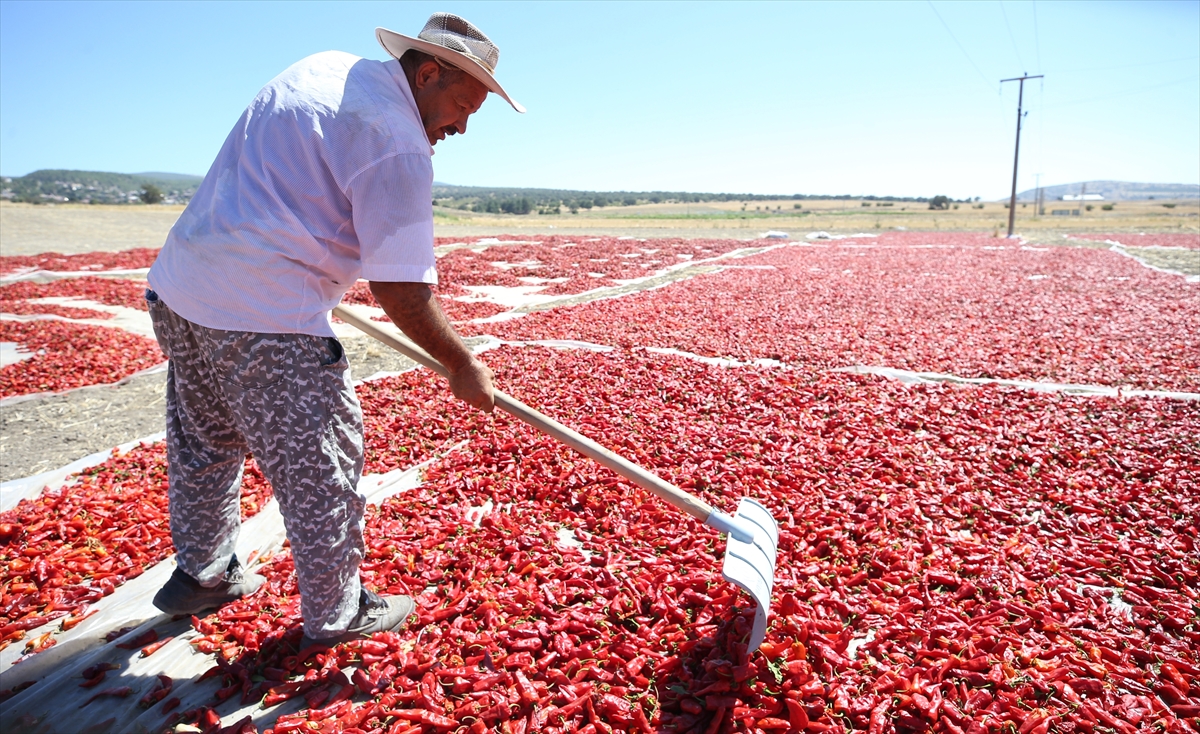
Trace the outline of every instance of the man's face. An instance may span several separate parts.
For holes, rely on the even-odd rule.
[[[430,62],[421,66],[417,71],[415,82],[414,97],[430,144],[434,145],[449,135],[466,133],[467,119],[479,109],[487,97],[488,90],[483,84],[464,73],[452,74],[455,78],[447,84],[444,76],[449,70],[438,64]]]

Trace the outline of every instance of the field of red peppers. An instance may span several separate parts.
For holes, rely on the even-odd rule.
[[[859,364],[957,375],[1189,391],[1200,390],[1200,306],[1195,284],[1147,269],[1113,252],[1083,248],[1029,248],[982,236],[918,233],[894,233],[872,238],[786,247],[751,257],[723,262],[729,269],[673,286],[622,298],[557,309],[502,323],[467,324],[465,333],[489,333],[507,339],[568,339],[678,349],[706,356],[780,360],[813,370]]]
[[[432,464],[420,489],[394,497],[369,516],[366,582],[381,591],[420,594],[420,621],[404,631],[314,656],[298,650],[298,601],[287,554],[266,565],[267,591],[196,622],[199,649],[221,654],[219,697],[276,703],[303,695],[306,710],[278,719],[273,731],[358,730],[639,731],[997,731],[1007,724],[1057,731],[1189,730],[1180,719],[1195,715],[1200,567],[1195,550],[1200,460],[1194,445],[1200,414],[1189,403],[1082,399],[989,388],[907,387],[870,378],[711,367],[674,357],[504,349],[488,358],[515,396],[583,426],[583,430],[723,507],[747,493],[768,503],[782,527],[773,627],[760,654],[745,655],[743,599],[718,578],[722,546],[710,532],[587,461],[503,416],[445,421],[458,410],[422,372],[381,381],[362,391],[370,433],[397,433],[415,462],[464,439],[468,442]],[[386,471],[396,453],[376,446],[366,471]],[[468,509],[488,504],[504,508],[471,525]],[[427,420],[438,426],[423,446],[410,439]],[[583,541],[581,552],[560,543],[564,527]],[[202,722],[204,710],[176,716]],[[405,410],[380,410],[402,398]]]
[[[382,592],[419,594],[420,620],[404,631],[341,646],[331,654],[299,651],[298,598],[286,551],[266,564],[267,590],[195,622],[198,649],[215,653],[222,686],[213,702],[305,699],[302,711],[275,720],[272,731],[434,732],[777,731],[960,732],[1195,731],[1200,709],[1200,556],[1195,518],[1200,515],[1200,407],[1189,401],[1086,399],[990,387],[907,386],[822,370],[856,362],[922,370],[1195,390],[1195,342],[1178,325],[1196,324],[1195,290],[1100,250],[992,250],[995,239],[907,233],[783,249],[723,263],[735,267],[647,293],[480,326],[479,331],[519,339],[574,338],[618,346],[610,353],[507,347],[486,353],[502,388],[726,510],[747,494],[768,505],[782,527],[772,626],[760,653],[745,654],[746,599],[719,578],[724,544],[713,533],[608,472],[510,419],[463,412],[423,370],[362,385],[369,474],[434,459],[419,489],[393,497],[369,514],[364,579]],[[783,359],[799,369],[720,368],[635,348],[660,345],[709,356]],[[127,486],[161,487],[161,457],[132,466],[107,465],[93,476],[128,473]],[[182,720],[215,732],[213,708],[174,712],[163,702],[164,729]],[[19,519],[71,534],[53,500]],[[121,538],[141,538],[145,520],[121,518]],[[495,507],[475,526],[472,508]],[[528,252],[525,260],[551,261],[546,252]],[[513,272],[488,265],[487,279]]]

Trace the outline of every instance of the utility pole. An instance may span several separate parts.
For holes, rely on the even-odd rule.
[[[1036,178],[1035,210],[1035,217],[1039,217],[1043,215],[1042,206],[1042,189],[1040,185],[1040,176],[1043,174],[1035,174]]]
[[[1020,82],[1017,118],[1016,144],[1014,155],[1014,168],[1009,210],[1008,231],[1007,235],[1010,239],[1013,235],[1015,212],[1018,162],[1019,156],[1019,144],[1021,125],[1023,114],[1022,110],[1023,98],[1023,84],[1025,80],[1030,79],[1042,78],[1043,75],[1030,76],[1026,74],[1021,77],[1001,80],[1001,83],[1015,81]]]

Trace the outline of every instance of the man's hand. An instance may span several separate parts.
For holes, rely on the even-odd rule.
[[[477,409],[491,413],[494,408],[494,392],[493,381],[494,375],[491,369],[478,360],[473,358],[465,368],[457,372],[451,372],[450,386],[454,395]]]
[[[392,283],[371,281],[370,288],[377,301],[394,323],[411,339],[445,367],[450,372],[450,385],[454,395],[477,409],[490,412],[494,409],[493,372],[472,354],[447,320],[429,286],[423,283]]]

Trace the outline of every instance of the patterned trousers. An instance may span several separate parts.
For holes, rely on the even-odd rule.
[[[166,402],[170,525],[179,567],[205,587],[218,584],[233,555],[240,527],[240,485],[245,454],[252,454],[270,484],[280,507],[297,572],[305,634],[320,639],[345,631],[357,611],[360,591],[358,569],[364,553],[363,528],[365,497],[356,490],[363,466],[362,413],[350,381],[349,365],[337,339],[306,335],[223,331],[199,326],[175,314],[152,290],[145,294],[158,343],[169,359]]]

